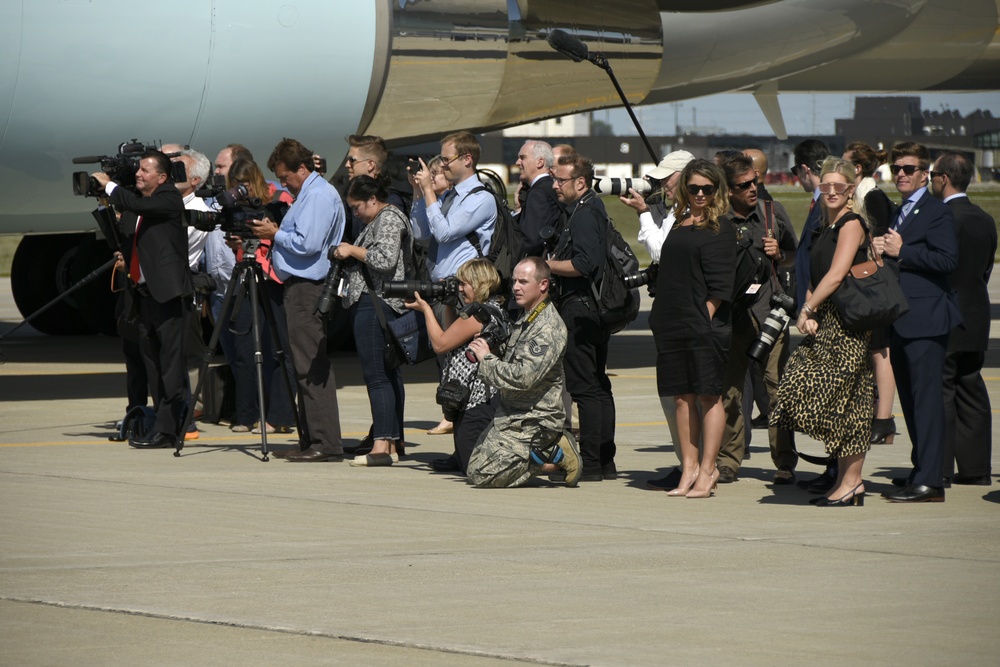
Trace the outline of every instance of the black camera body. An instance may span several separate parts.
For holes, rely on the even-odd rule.
[[[487,302],[472,302],[461,309],[459,313],[463,318],[473,317],[483,325],[479,337],[487,343],[492,353],[499,356],[502,352],[511,333],[510,327],[506,316],[497,305]],[[472,351],[466,351],[466,358],[472,362],[478,361]]]
[[[334,257],[337,247],[333,246],[328,249],[328,258],[330,262],[330,268],[318,298],[315,312],[322,317],[328,317],[332,311],[337,297],[343,295],[345,288],[343,272],[347,268],[351,266],[357,261],[352,258],[343,261]]]
[[[470,397],[471,391],[468,385],[457,380],[452,379],[441,383],[436,392],[436,401],[442,408],[443,416],[450,421],[455,421],[466,406]]]
[[[776,342],[782,333],[788,326],[795,307],[795,300],[792,296],[776,291],[770,298],[769,304],[771,308],[765,320],[761,325],[759,334],[756,340],[752,343],[747,352],[748,356],[761,364],[765,363]]]
[[[256,238],[256,234],[250,226],[251,221],[267,218],[279,224],[289,207],[286,203],[279,201],[264,203],[258,198],[250,197],[247,188],[241,183],[229,189],[215,193],[217,203],[220,207],[218,211],[187,211],[187,220],[189,225],[201,231],[213,231],[217,224],[228,238],[236,237],[243,238]]]
[[[459,282],[455,276],[450,276],[438,282],[411,280],[386,281],[384,285],[383,296],[387,298],[393,298],[412,299],[414,292],[418,293],[423,300],[430,302],[439,301],[452,306],[458,304]]]
[[[110,156],[92,156],[78,157],[71,160],[75,164],[84,164],[99,163],[101,171],[105,172],[109,178],[120,186],[136,191],[135,175],[138,170],[141,157],[145,152],[159,149],[154,145],[146,145],[135,139],[119,144],[117,155]],[[88,172],[83,171],[72,174],[74,196],[101,197],[105,190]],[[186,171],[182,161],[171,162],[170,182],[181,183],[187,181]]]

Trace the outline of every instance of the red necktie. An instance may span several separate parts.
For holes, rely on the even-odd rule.
[[[140,280],[141,274],[137,248],[137,242],[139,227],[142,219],[140,215],[137,219],[135,232],[133,236],[132,250],[130,257],[129,275],[133,282],[138,284]]]

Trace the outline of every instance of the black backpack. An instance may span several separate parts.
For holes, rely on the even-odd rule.
[[[466,197],[476,192],[486,191],[494,198],[497,209],[497,216],[488,254],[483,254],[479,238],[475,231],[468,233],[466,237],[476,250],[479,257],[488,259],[496,269],[501,278],[501,283],[504,290],[509,286],[515,265],[522,259],[523,239],[520,228],[505,199],[499,196],[484,186],[478,186],[467,193]]]

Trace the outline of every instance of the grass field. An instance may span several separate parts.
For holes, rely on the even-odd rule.
[[[607,210],[624,237],[632,246],[644,267],[648,264],[649,258],[644,247],[637,243],[638,221],[633,211],[619,202],[616,197],[609,197],[605,199]],[[801,232],[801,227],[807,215],[810,197],[798,186],[776,186],[769,189],[773,196],[785,206],[795,226],[797,238]],[[971,199],[980,206],[996,220],[1000,222],[1000,186],[973,186],[969,192]],[[11,264],[20,236],[0,236],[0,276],[9,276]],[[891,198],[899,196],[892,188],[887,191]]]

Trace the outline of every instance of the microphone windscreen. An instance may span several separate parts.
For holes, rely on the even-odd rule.
[[[586,44],[564,31],[559,29],[554,29],[549,35],[547,40],[551,47],[570,58],[576,62],[588,59],[589,55],[589,50]]]

